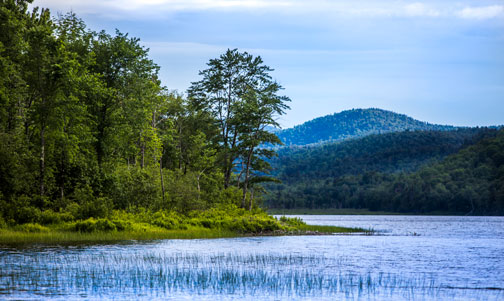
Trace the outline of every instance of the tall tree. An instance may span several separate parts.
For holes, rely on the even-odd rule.
[[[289,108],[285,103],[289,98],[275,94],[283,88],[273,80],[269,73],[274,70],[263,64],[261,57],[255,57],[245,52],[241,53],[236,49],[228,50],[218,58],[210,60],[208,64],[209,68],[199,72],[203,78],[197,82],[193,82],[188,91],[189,99],[193,107],[210,112],[215,120],[220,132],[216,138],[220,146],[219,157],[224,176],[224,188],[230,187],[232,174],[243,147],[239,146],[245,142],[239,139],[246,139],[245,133],[250,131],[250,126],[242,126],[250,121],[240,111],[247,107],[246,103],[251,102],[253,98],[262,99],[266,97],[278,99],[277,109],[269,112],[271,121],[274,114],[283,114],[283,110]],[[252,93],[254,97],[249,97]]]
[[[252,172],[258,172],[255,176],[256,184],[259,180],[266,181],[270,180],[263,174],[271,169],[270,165],[265,159],[271,159],[276,153],[270,148],[260,146],[268,145],[281,144],[280,139],[273,133],[267,130],[267,127],[277,127],[279,126],[274,117],[283,114],[288,107],[285,102],[290,100],[284,96],[278,96],[277,93],[281,88],[277,83],[272,83],[265,89],[259,93],[251,89],[244,96],[244,101],[239,104],[237,112],[237,118],[240,122],[238,126],[239,133],[239,153],[238,160],[242,161],[241,170],[237,180],[243,190],[242,207],[246,206],[247,193],[251,182]],[[251,196],[249,204],[249,210],[252,210],[253,200]],[[241,179],[243,174],[243,181]]]

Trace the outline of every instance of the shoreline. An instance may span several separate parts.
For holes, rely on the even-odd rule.
[[[270,215],[282,216],[285,215],[396,215],[411,216],[415,215],[420,216],[502,216],[500,215],[491,215],[477,214],[467,215],[467,213],[459,212],[433,212],[421,213],[401,212],[379,211],[371,211],[367,209],[340,209],[331,208],[327,209],[267,209],[266,212]]]

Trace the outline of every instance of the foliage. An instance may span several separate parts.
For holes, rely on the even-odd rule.
[[[279,220],[284,223],[288,225],[297,227],[306,225],[306,224],[301,218],[295,217],[291,217],[281,216]]]
[[[191,107],[205,112],[214,119],[214,126],[217,130],[211,138],[218,144],[219,152],[217,158],[224,176],[224,189],[232,185],[232,174],[238,164],[240,164],[238,176],[236,180],[238,187],[242,187],[243,191],[241,206],[245,209],[253,172],[262,173],[269,171],[269,164],[263,159],[272,157],[274,152],[258,147],[263,144],[282,144],[277,136],[265,129],[269,127],[278,127],[275,117],[283,114],[289,107],[284,103],[290,101],[289,97],[277,95],[282,88],[268,73],[274,70],[263,64],[262,58],[253,56],[247,52],[241,53],[236,49],[228,50],[224,54],[208,63],[209,68],[200,72],[202,79],[192,84],[188,91]],[[248,207],[250,211],[253,205],[250,199]]]
[[[49,228],[39,225],[41,224],[33,223],[27,223],[25,224],[17,225],[15,229],[18,231],[32,233],[40,233],[49,232]]]
[[[75,223],[74,228],[75,231],[83,232],[106,231],[116,231],[117,227],[115,223],[107,219],[99,219],[89,218],[89,219],[78,221]],[[124,226],[121,222],[121,229],[124,230]]]

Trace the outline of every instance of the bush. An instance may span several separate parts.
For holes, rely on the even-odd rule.
[[[37,208],[30,206],[26,207],[22,207],[14,209],[16,213],[13,217],[17,223],[21,224],[28,223],[36,223],[40,221],[40,219],[41,211]]]
[[[83,202],[78,209],[75,217],[81,219],[92,218],[90,217],[99,218],[104,218],[109,217],[110,211],[113,206],[111,199],[105,197],[101,197]]]
[[[27,223],[25,224],[19,225],[15,227],[15,230],[24,232],[33,233],[40,233],[49,232],[49,228],[48,228],[36,223]]]
[[[88,232],[88,233],[92,232],[101,231],[105,232],[110,231],[114,231],[118,230],[118,228],[115,223],[107,219],[98,219],[91,218],[82,221],[78,221],[75,223],[74,230],[80,232]],[[125,229],[126,228],[123,223],[122,225],[121,223],[121,228]]]
[[[300,218],[295,218],[297,217],[291,218],[285,216],[281,216],[279,220],[283,223],[289,226],[296,227],[303,226],[307,224]]]
[[[153,215],[153,219],[150,224],[170,230],[175,229],[179,229],[183,228],[187,228],[186,225],[182,226],[182,218],[175,213],[174,212],[158,211]]]
[[[62,222],[66,222],[74,220],[74,218],[71,213],[67,212],[62,213],[58,213],[51,210],[46,210],[41,212],[40,216],[40,220],[41,224],[45,225],[50,224],[57,224]]]
[[[132,226],[131,222],[127,221],[117,220],[113,220],[112,222],[116,227],[117,231],[122,231],[127,230],[132,228]]]

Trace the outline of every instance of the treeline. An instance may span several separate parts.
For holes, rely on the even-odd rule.
[[[418,130],[435,130],[439,131],[457,129],[452,126],[437,125],[419,121],[405,115],[375,108],[369,109],[356,109],[348,110],[314,119],[292,128],[282,130],[277,133],[282,142],[286,145],[305,145],[309,144],[340,141],[345,139],[362,137],[368,135],[409,130],[413,131]]]
[[[438,211],[442,212],[480,214],[504,214],[504,130],[478,129],[466,129],[450,132],[406,132],[372,136],[338,145],[329,146],[331,151],[324,148],[300,151],[295,158],[306,157],[300,163],[300,168],[306,168],[304,172],[310,176],[295,180],[297,174],[282,173],[280,177],[286,184],[271,186],[272,191],[268,198],[268,206],[272,208],[351,208],[398,212],[425,213]],[[316,158],[320,159],[320,164],[314,164]],[[323,157],[331,154],[335,157]]]
[[[279,143],[278,137],[263,129],[276,125],[275,116],[285,113],[287,97],[276,95],[282,89],[269,75],[271,69],[263,64],[262,58],[231,50],[208,63],[208,69],[200,72],[201,80],[192,84],[185,98],[164,88],[158,77],[159,67],[149,57],[147,49],[141,45],[139,39],[117,31],[113,34],[92,31],[73,13],[55,17],[46,9],[28,10],[29,1],[0,0],[0,217],[13,223],[36,222],[43,211],[72,212],[75,218],[105,217],[114,209],[131,210],[142,208],[150,210],[174,210],[182,213],[221,206],[237,206],[251,210],[258,183],[267,180],[268,164],[264,159],[273,156],[272,150],[261,149],[258,145]]]

